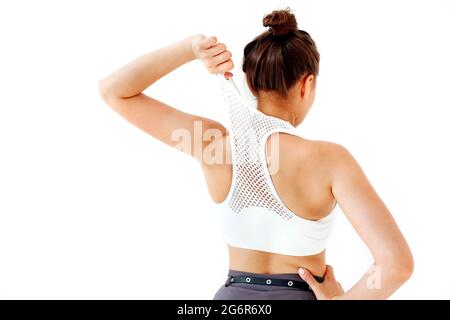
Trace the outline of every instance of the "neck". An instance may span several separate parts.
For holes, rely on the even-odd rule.
[[[261,100],[263,101],[258,101],[257,109],[261,112],[269,116],[273,116],[274,117],[279,118],[288,122],[295,127],[299,125],[305,117],[293,111],[293,106],[288,103],[279,103],[275,104],[267,101]]]

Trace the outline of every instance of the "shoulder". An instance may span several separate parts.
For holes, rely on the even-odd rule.
[[[321,158],[327,169],[333,185],[339,182],[343,182],[347,183],[348,181],[355,180],[363,181],[366,179],[364,171],[356,159],[348,148],[338,143],[326,141],[315,141],[314,143],[319,151],[318,153],[321,154]]]
[[[350,157],[351,157],[351,153],[347,148],[340,144],[333,142],[322,140],[315,140],[307,139],[297,135],[291,134],[280,134],[280,146],[287,150],[292,150],[294,155],[295,154],[298,156],[305,156],[317,158],[325,160],[334,161],[344,161]]]
[[[354,166],[356,163],[356,161],[349,149],[341,144],[334,142],[319,140],[310,140],[311,148],[314,152],[323,162],[327,164],[330,169],[335,170],[341,170],[346,167]]]
[[[339,161],[347,161],[350,156],[351,158],[351,152],[344,146],[338,143],[334,142],[319,140],[311,140],[311,145],[314,145],[313,149],[316,149],[318,154],[322,155],[328,159],[334,161],[334,162]]]
[[[316,168],[333,175],[337,171],[341,171],[354,169],[358,167],[358,165],[350,150],[341,144],[334,142],[322,140],[313,140],[294,135],[282,134],[280,137],[280,152],[287,161],[297,163],[310,164]]]

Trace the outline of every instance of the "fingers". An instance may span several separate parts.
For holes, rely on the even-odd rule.
[[[225,51],[213,57],[211,62],[213,66],[214,65],[218,65],[222,63],[231,59],[232,55],[233,54],[229,51]]]
[[[308,284],[314,292],[318,289],[319,282],[317,282],[317,281],[309,271],[303,268],[299,268],[298,271],[298,273],[303,280],[308,283]]]
[[[226,50],[226,46],[224,44],[220,43],[207,50],[203,50],[202,55],[201,53],[202,59],[202,60],[207,67],[214,67],[219,64],[231,59],[232,54],[230,51]]]
[[[210,47],[210,48],[205,50],[206,54],[210,57],[214,57],[222,53],[227,51],[227,48],[225,44],[223,43],[217,43]]]
[[[215,72],[224,73],[234,68],[234,64],[233,64],[232,60],[228,60],[228,61],[222,63],[215,67],[214,70]]]
[[[230,78],[234,75],[229,71],[235,67],[231,59],[232,55],[230,51],[227,50],[225,44],[217,42],[217,37],[213,36],[209,36],[202,39],[197,42],[197,52],[196,56],[201,60],[210,73],[215,74],[220,73],[224,73],[226,78]]]

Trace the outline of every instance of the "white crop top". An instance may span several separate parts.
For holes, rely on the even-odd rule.
[[[278,118],[266,115],[256,109],[256,100],[246,99],[240,92],[232,79],[226,79],[223,74],[219,74],[220,81],[225,102],[229,109],[230,121],[230,136],[232,155],[232,184],[227,197],[219,206],[225,240],[231,246],[287,255],[302,256],[317,254],[325,249],[331,232],[334,218],[334,211],[322,219],[315,221],[299,217],[285,206],[276,191],[272,181],[266,161],[265,148],[266,141],[272,133],[281,132],[298,135],[293,126],[288,122]]]

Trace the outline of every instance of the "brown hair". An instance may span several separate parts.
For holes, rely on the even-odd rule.
[[[297,22],[295,16],[289,7],[282,10],[275,10],[263,17],[263,26],[269,28],[246,45],[244,49],[244,55],[242,69],[246,76],[247,83],[252,92],[256,94],[261,90],[266,91],[273,91],[279,94],[282,98],[287,98],[289,88],[304,75],[312,74],[317,77],[319,70],[319,64],[320,56],[315,43],[307,32],[302,30],[297,29]]]

